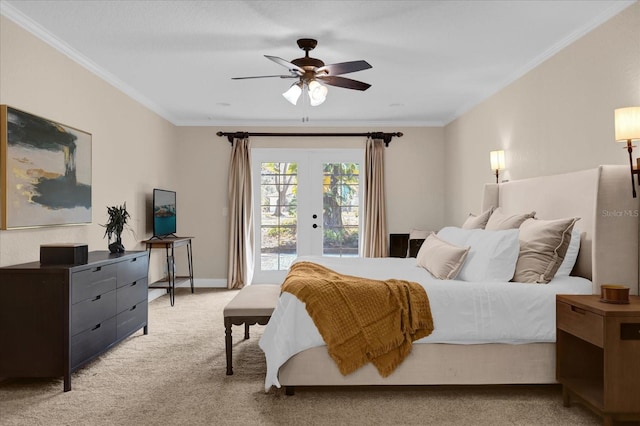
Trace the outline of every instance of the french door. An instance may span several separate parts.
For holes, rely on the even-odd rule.
[[[254,261],[255,268],[253,283],[282,283],[293,260],[298,256],[313,255],[352,257],[360,255],[360,238],[362,210],[361,202],[362,196],[361,173],[364,161],[364,151],[357,149],[270,149],[254,148],[252,152],[255,238]]]

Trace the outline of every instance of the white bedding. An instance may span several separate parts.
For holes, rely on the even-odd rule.
[[[569,276],[556,277],[549,284],[532,284],[493,282],[468,282],[453,280],[436,280],[424,269],[416,265],[416,258],[354,258],[300,257],[296,261],[310,261],[323,265],[340,273],[376,279],[394,278],[417,282],[424,286],[429,299],[434,323],[434,333],[414,343],[480,344],[485,343],[502,343],[515,344],[555,341],[555,294],[592,294],[592,283],[584,278]],[[292,356],[301,351],[325,344],[303,304],[292,294],[283,292],[259,343],[266,356],[267,368],[265,386],[267,390],[273,385],[280,387],[277,376],[279,368]]]

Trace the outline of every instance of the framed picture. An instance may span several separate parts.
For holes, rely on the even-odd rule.
[[[92,135],[88,133],[5,105],[0,105],[0,175],[2,190],[2,214],[0,226],[3,230],[21,228],[91,223],[92,219],[91,204]]]

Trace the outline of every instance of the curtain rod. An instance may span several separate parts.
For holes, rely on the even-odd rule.
[[[265,136],[270,137],[274,136],[281,137],[370,137],[374,139],[382,139],[387,147],[391,141],[392,137],[402,137],[404,133],[398,132],[389,133],[379,132],[357,133],[270,133],[234,132],[222,132],[220,131],[216,133],[218,137],[226,136],[229,142],[233,143],[234,138],[240,139],[247,138],[251,136]]]

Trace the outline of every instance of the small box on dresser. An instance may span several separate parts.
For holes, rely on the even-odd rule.
[[[578,400],[604,418],[604,425],[610,426],[615,421],[623,421],[640,420],[640,296],[630,296],[630,303],[624,304],[602,303],[599,295],[557,295],[556,300],[557,340],[556,363],[556,377],[563,387],[563,404],[568,407],[572,399]]]
[[[105,251],[89,252],[87,263],[82,265],[42,265],[39,261],[0,268],[0,340],[2,347],[0,354],[0,377],[64,377],[64,391],[71,390],[71,373],[141,328],[147,335],[148,254],[143,251],[134,251],[118,254],[111,254]]]
[[[82,244],[68,243],[70,244],[48,244],[40,246],[40,263],[44,265],[77,265],[86,264],[88,260],[88,245]]]

